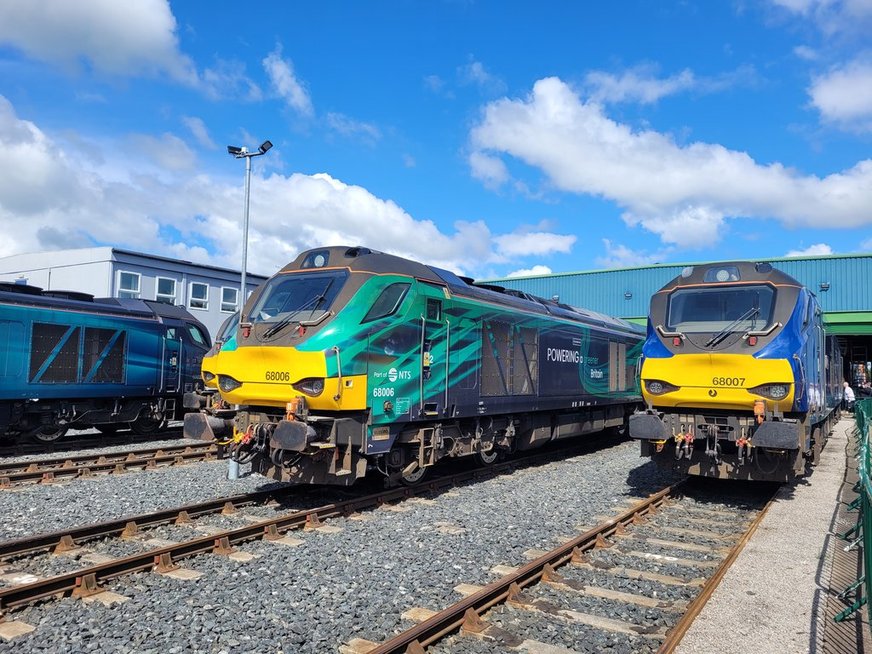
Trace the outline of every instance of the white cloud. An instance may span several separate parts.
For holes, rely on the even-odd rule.
[[[132,135],[130,138],[136,149],[156,163],[159,167],[167,170],[176,171],[192,170],[196,162],[196,158],[194,154],[184,141],[170,133],[165,133],[158,137],[142,134]]]
[[[73,2],[66,0],[26,0],[0,3],[0,42],[17,48],[32,58],[74,68],[84,61],[98,72],[119,76],[168,74],[173,79],[193,85],[197,83],[197,75],[191,60],[180,52],[176,33],[177,25],[167,0],[80,0]]]
[[[178,36],[178,25],[167,0],[75,0],[34,0],[25,1],[0,2],[0,45],[8,45],[19,50],[30,58],[63,67],[73,71],[84,65],[99,74],[123,77],[154,77],[163,76],[201,91],[214,100],[231,97],[235,100],[258,101],[263,95],[257,84],[246,76],[244,64],[219,60],[214,67],[198,71],[190,57],[181,51]]]
[[[213,141],[203,120],[198,117],[184,116],[181,120],[189,130],[199,144],[208,149],[217,149],[217,144]]]
[[[646,104],[653,103],[664,97],[694,87],[696,80],[692,71],[685,69],[675,75],[665,78],[656,78],[654,69],[650,66],[639,66],[622,72],[619,76],[601,71],[592,71],[585,76],[585,85],[590,91],[590,96],[593,100],[601,102],[627,102],[636,101]]]
[[[546,232],[536,231],[527,232],[519,231],[514,233],[493,237],[499,253],[509,258],[528,256],[540,256],[552,253],[568,253],[577,239],[576,235],[563,235]]]
[[[794,54],[799,58],[806,61],[816,61],[819,57],[818,52],[812,48],[804,45],[799,45],[801,46],[796,46],[793,50]]]
[[[812,21],[827,37],[842,33],[868,34],[867,30],[872,24],[872,3],[867,0],[770,0],[773,4],[790,13],[797,14],[803,18]]]
[[[427,75],[423,80],[425,88],[434,93],[439,94],[444,90],[446,85],[444,80],[439,75]]]
[[[552,269],[546,265],[537,264],[528,269],[521,269],[508,273],[507,277],[524,277],[542,275],[547,275],[552,273]]]
[[[833,253],[832,248],[828,245],[824,243],[818,243],[801,250],[791,250],[783,256],[788,257],[801,257],[812,256],[829,255]]]
[[[668,254],[668,250],[663,250],[652,253],[641,251],[635,251],[622,244],[613,243],[608,239],[602,239],[603,244],[606,254],[595,259],[596,264],[605,268],[621,268],[643,266],[663,261]]]
[[[473,176],[484,183],[488,188],[496,188],[508,181],[510,177],[505,163],[497,157],[490,156],[480,151],[475,151],[470,154],[468,159]]]
[[[371,144],[380,139],[382,135],[379,129],[374,125],[360,121],[355,120],[343,114],[332,112],[327,114],[326,119],[328,127],[334,131],[346,137],[355,137]]]
[[[263,66],[269,77],[274,91],[293,109],[304,117],[311,117],[314,113],[314,108],[308,92],[302,82],[296,78],[292,61],[281,57],[281,46],[278,47],[263,60]]]
[[[551,185],[562,191],[605,197],[623,207],[625,221],[657,233],[665,243],[691,247],[713,244],[724,234],[729,217],[773,218],[790,227],[855,227],[872,223],[872,160],[863,160],[846,170],[821,177],[801,174],[778,163],[760,165],[746,153],[729,150],[721,145],[696,142],[682,147],[669,135],[650,130],[637,130],[608,118],[601,105],[583,101],[559,78],[546,78],[535,83],[532,93],[524,99],[502,99],[488,104],[470,134],[472,153],[469,158],[474,176],[493,184],[509,182],[507,167],[498,167],[502,157],[511,156],[543,171]],[[482,174],[493,169],[503,174]]]
[[[637,102],[643,104],[653,104],[665,97],[692,90],[697,93],[714,93],[741,84],[753,84],[758,76],[753,66],[742,66],[734,70],[712,77],[698,76],[688,68],[668,77],[660,77],[658,67],[652,64],[642,64],[628,69],[619,74],[608,73],[603,71],[591,71],[585,77],[583,86],[588,97],[595,102],[606,103]]]
[[[485,66],[480,62],[470,58],[470,62],[458,68],[458,77],[461,84],[469,85],[473,85],[488,93],[495,95],[505,93],[506,85],[504,81],[486,70]]]
[[[64,134],[61,140],[54,139],[31,122],[18,117],[10,103],[0,95],[0,162],[5,172],[0,178],[0,225],[5,237],[0,243],[0,255],[104,244],[236,268],[241,262],[243,189],[237,178],[217,179],[205,174],[162,174],[165,168],[184,170],[192,165],[194,154],[174,135],[133,135],[121,143],[96,143],[75,134]],[[251,272],[271,274],[304,249],[321,245],[365,245],[463,273],[478,274],[491,264],[518,263],[529,255],[564,250],[574,237],[549,233],[543,224],[511,234],[493,234],[483,221],[456,222],[451,230],[442,230],[429,220],[415,218],[394,202],[374,195],[363,187],[347,184],[327,174],[264,174],[255,168],[251,181],[249,247]]]
[[[812,103],[820,112],[825,121],[834,122],[846,128],[861,131],[872,131],[872,61],[856,60],[833,69],[823,75],[814,78],[809,91]]]
[[[218,60],[214,68],[205,68],[201,75],[200,86],[207,96],[214,100],[221,100],[255,102],[262,100],[263,94],[259,86],[247,76],[245,66],[241,62]]]

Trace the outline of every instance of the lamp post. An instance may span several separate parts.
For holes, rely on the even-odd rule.
[[[246,300],[247,283],[246,279],[247,273],[247,258],[249,223],[250,180],[251,172],[251,158],[262,155],[271,149],[274,145],[267,139],[260,145],[256,151],[250,151],[244,146],[227,146],[228,153],[236,159],[245,159],[244,207],[242,253],[239,308],[241,317],[241,312]],[[228,479],[233,480],[238,479],[239,473],[239,463],[231,457],[228,464]]]

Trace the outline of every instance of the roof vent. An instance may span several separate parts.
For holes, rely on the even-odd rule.
[[[352,258],[357,257],[363,255],[370,254],[373,252],[368,248],[358,246],[347,249],[345,253],[345,257]]]

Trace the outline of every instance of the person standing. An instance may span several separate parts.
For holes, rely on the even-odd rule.
[[[846,380],[843,384],[844,387],[843,400],[844,409],[848,411],[853,411],[855,400],[855,395],[853,390]]]

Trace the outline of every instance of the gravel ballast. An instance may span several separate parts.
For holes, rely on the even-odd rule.
[[[599,451],[464,485],[434,497],[432,502],[414,500],[362,514],[364,519],[335,519],[327,524],[342,529],[337,533],[293,532],[304,543],[296,548],[256,540],[238,548],[258,557],[246,564],[213,554],[182,560],[182,566],[205,573],[199,580],[185,582],[149,573],[119,578],[109,588],[131,599],[112,608],[68,598],[17,611],[13,617],[38,627],[34,633],[0,645],[0,651],[22,651],[217,652],[329,652],[356,636],[379,642],[412,625],[399,614],[416,606],[440,610],[461,597],[452,588],[461,583],[486,585],[495,578],[490,568],[498,564],[519,566],[529,561],[523,552],[532,548],[548,550],[597,521],[596,516],[613,515],[674,480],[671,474],[638,457],[638,443],[624,442]],[[0,510],[10,517],[0,529],[3,538],[15,538],[49,522],[51,529],[88,523],[267,487],[272,481],[251,474],[233,482],[226,480],[226,461],[105,477],[58,486],[42,486],[0,494]]]

